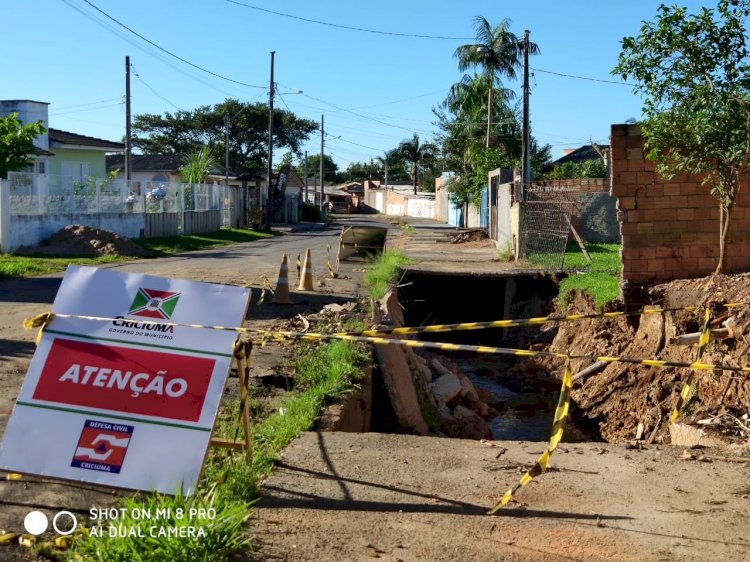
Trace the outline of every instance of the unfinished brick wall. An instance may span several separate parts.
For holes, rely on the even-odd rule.
[[[680,174],[667,181],[656,174],[653,163],[644,158],[642,133],[637,125],[613,125],[611,134],[612,174],[611,194],[617,198],[618,219],[622,241],[623,280],[638,285],[680,278],[693,278],[712,274],[717,266],[719,249],[719,211],[718,200],[710,194],[708,186],[702,186],[702,176]],[[744,180],[734,206],[726,248],[725,273],[735,273],[750,270],[750,199],[748,182]]]

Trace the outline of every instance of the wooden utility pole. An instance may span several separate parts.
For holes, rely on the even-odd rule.
[[[131,130],[130,79],[130,60],[129,56],[125,56],[125,106],[126,120],[125,143],[125,156],[124,163],[126,184],[126,188],[129,192],[129,182],[131,179]]]
[[[324,139],[325,135],[324,126],[324,117],[322,114],[321,119],[321,137],[320,160],[320,197],[319,208],[322,213],[324,202]]]
[[[524,189],[531,180],[530,157],[530,128],[529,103],[529,31],[525,29],[523,44],[524,58],[523,81],[523,149],[522,172],[522,181],[524,185]]]
[[[268,152],[266,202],[265,217],[265,229],[269,231],[271,230],[272,187],[271,189],[272,177],[273,139],[273,113],[274,91],[274,65],[275,51],[271,51],[270,89],[269,94],[269,111],[268,134]]]
[[[304,202],[308,204],[308,154],[305,150],[304,169]]]
[[[224,121],[225,127],[225,185],[228,186],[228,181],[229,173],[228,175],[229,167],[229,142],[230,120],[230,116],[226,112]]]

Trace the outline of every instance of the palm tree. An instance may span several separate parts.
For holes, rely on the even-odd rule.
[[[483,75],[464,75],[461,81],[452,85],[442,106],[455,116],[455,130],[461,134],[467,140],[465,158],[470,158],[473,153],[481,152],[485,148],[489,148],[484,143],[485,139],[480,127],[479,123],[484,115],[492,115],[496,135],[499,124],[504,132],[517,121],[509,102],[516,96],[511,90],[504,88],[493,88],[494,92],[491,99],[487,99],[488,78]],[[486,109],[486,104],[489,100],[493,105],[490,112]],[[501,144],[506,147],[508,143],[507,138]]]
[[[438,150],[435,144],[429,143],[420,143],[419,135],[415,132],[412,139],[401,142],[397,150],[401,157],[411,164],[411,175],[415,196],[417,193],[417,187],[419,169],[433,162]]]
[[[499,81],[500,77],[504,76],[512,80],[516,78],[516,69],[521,66],[521,56],[523,52],[523,42],[509,30],[510,20],[504,19],[493,29],[490,23],[483,17],[477,16],[475,20],[476,43],[459,46],[455,52],[455,56],[458,60],[459,71],[464,71],[470,68],[480,68],[488,80],[487,107],[487,121],[486,148],[490,147],[490,133],[492,122],[492,104],[493,86]],[[539,48],[533,41],[529,46],[529,54],[539,54]]]

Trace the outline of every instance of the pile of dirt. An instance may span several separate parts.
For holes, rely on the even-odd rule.
[[[676,345],[675,336],[700,332],[705,306],[712,310],[711,329],[727,327],[728,337],[712,340],[707,347],[701,361],[710,364],[721,364],[739,367],[749,364],[750,335],[750,274],[673,281],[652,287],[647,294],[650,304],[665,308],[700,307],[699,311],[679,311],[615,318],[599,318],[561,324],[551,347],[552,351],[589,356],[618,356],[639,359],[657,359],[691,363],[696,360],[696,345]],[[647,442],[669,442],[668,420],[684,382],[694,372],[700,380],[697,394],[688,404],[683,422],[720,426],[723,437],[730,441],[747,442],[750,431],[742,427],[750,408],[750,379],[741,373],[730,371],[695,371],[685,368],[660,368],[624,363],[611,363],[599,372],[574,381],[572,414],[577,421],[592,424],[601,437],[609,441],[633,440],[638,432]],[[579,296],[573,299],[567,313],[590,313],[596,312],[587,300]],[[574,374],[590,365],[591,360],[576,360],[572,364]],[[722,304],[748,302],[748,306],[726,309]],[[710,422],[719,418],[738,421],[734,424]]]
[[[134,242],[113,232],[93,227],[80,225],[69,225],[59,231],[37,247],[23,247],[16,251],[16,255],[80,256],[113,255],[132,257],[153,257],[152,253],[138,245]]]
[[[487,240],[489,237],[487,233],[484,229],[472,229],[470,230],[464,230],[450,237],[448,241],[452,244],[459,244],[476,241]]]

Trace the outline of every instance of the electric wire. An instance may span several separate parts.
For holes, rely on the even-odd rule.
[[[236,80],[210,70],[194,63],[162,47],[134,30],[107,13],[94,4],[89,0],[81,0],[110,20],[147,43],[170,56],[194,68],[217,78],[236,84],[253,88],[263,89],[265,87],[251,84],[242,81]]]
[[[473,40],[476,38],[426,35],[383,31],[344,25],[321,21],[276,11],[233,0],[225,0],[228,2],[243,7],[279,16],[315,24],[353,31],[364,32],[374,34],[412,38],[444,40]]]

